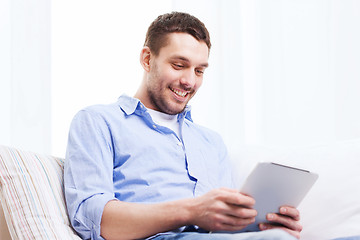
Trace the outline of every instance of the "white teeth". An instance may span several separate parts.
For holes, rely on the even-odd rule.
[[[185,97],[187,93],[188,92],[184,92],[176,90],[171,88],[172,91],[178,95],[182,97]]]

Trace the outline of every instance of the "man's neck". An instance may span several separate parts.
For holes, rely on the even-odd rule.
[[[148,108],[148,111],[154,122],[159,125],[164,126],[172,130],[179,136],[179,124],[177,120],[178,114],[174,115],[172,115],[161,112],[154,110]]]

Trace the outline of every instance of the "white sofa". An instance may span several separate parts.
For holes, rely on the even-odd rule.
[[[323,146],[313,146],[294,148],[279,148],[259,146],[241,146],[238,151],[231,154],[238,177],[239,186],[258,161],[271,161],[308,169],[319,174],[319,179],[299,207],[302,214],[302,223],[304,227],[302,234],[302,240],[323,240],[360,234],[360,139]],[[62,180],[63,175],[63,159],[34,153],[4,146],[0,146],[0,198],[7,224],[0,214],[0,240],[15,239],[80,239],[74,232],[69,223],[65,208]]]

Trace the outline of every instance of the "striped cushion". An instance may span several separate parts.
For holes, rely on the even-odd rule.
[[[70,225],[66,211],[63,189],[63,159],[50,156],[42,155],[3,146],[0,146],[0,197],[6,220],[9,226],[10,233],[13,239],[80,239],[73,230]]]

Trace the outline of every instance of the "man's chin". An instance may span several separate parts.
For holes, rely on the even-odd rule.
[[[183,112],[186,106],[186,105],[182,106],[179,106],[168,108],[166,112],[164,112],[170,115],[175,115],[180,113]]]
[[[156,101],[158,102],[153,101],[154,103],[154,104],[161,112],[171,115],[175,115],[180,113],[183,112],[187,105],[188,101],[186,101],[180,102],[174,99],[169,98],[165,101]],[[164,97],[163,100],[165,100]],[[155,104],[155,103],[159,103],[157,104]]]

